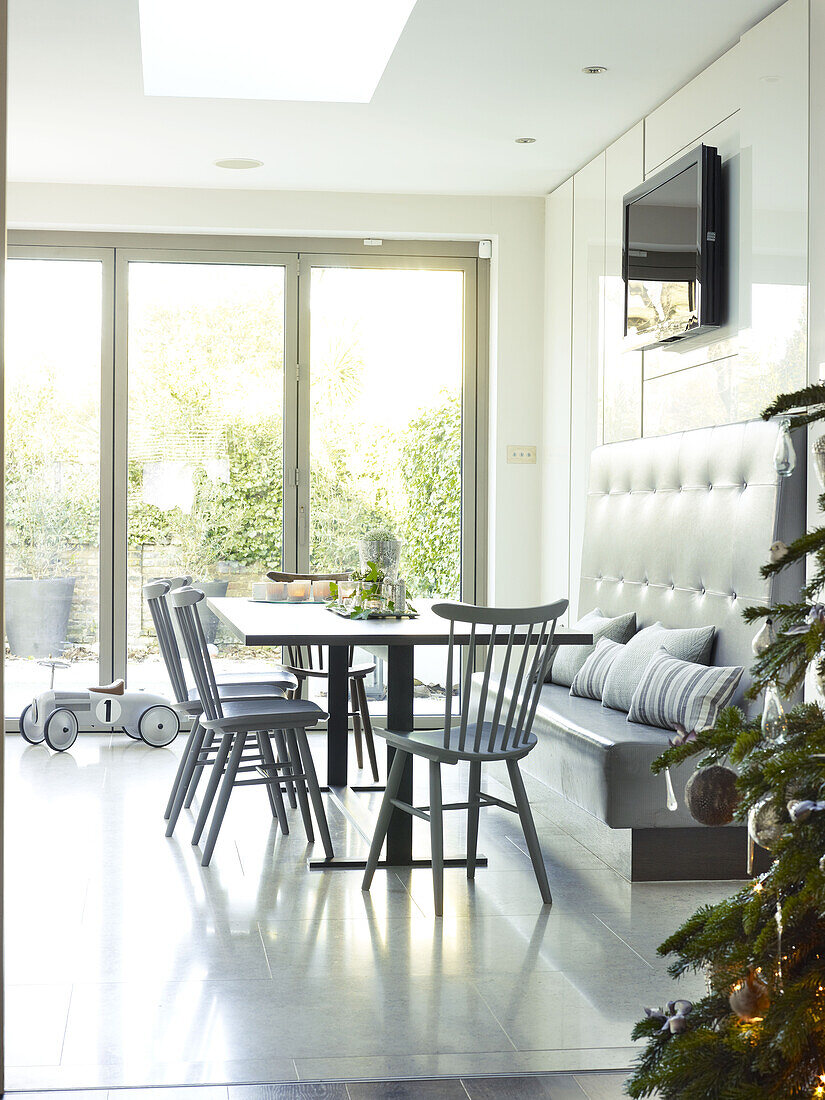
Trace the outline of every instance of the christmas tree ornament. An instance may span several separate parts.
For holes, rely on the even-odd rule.
[[[776,844],[785,834],[787,827],[784,811],[773,799],[772,795],[768,794],[758,801],[750,810],[748,816],[748,833],[752,840],[761,847],[771,851]]]
[[[812,450],[815,470],[821,487],[825,491],[825,435],[818,438],[812,445]]]
[[[764,1018],[770,1005],[770,998],[767,984],[761,977],[759,968],[749,971],[746,978],[736,983],[733,988],[729,997],[729,1003],[732,1010],[739,1019],[748,1022],[757,1022]]]
[[[668,1032],[672,1034],[682,1034],[687,1028],[687,1017],[693,1008],[692,1002],[684,999],[679,999],[668,1002],[665,1012],[655,1011],[648,1008],[644,1009],[646,1016],[652,1019],[663,1021],[660,1032]]]
[[[693,818],[701,824],[709,826],[722,826],[732,821],[740,796],[736,786],[737,774],[729,768],[718,765],[697,768],[687,781],[685,788],[685,802]]]
[[[787,803],[787,807],[790,818],[795,823],[803,823],[809,819],[814,812],[819,812],[825,809],[825,801],[801,800],[792,799]]]
[[[758,657],[763,653],[772,645],[775,640],[775,633],[772,619],[768,617],[755,635],[751,644],[754,655]]]
[[[771,545],[769,552],[769,559],[772,564],[777,564],[787,556],[788,550],[788,546],[781,540],[776,540]]]
[[[796,455],[790,432],[791,422],[788,418],[782,418],[779,423],[779,431],[774,452],[773,461],[776,472],[780,477],[789,477],[793,472],[796,465]]]
[[[763,707],[761,723],[762,736],[767,740],[776,743],[784,742],[788,732],[787,719],[776,684],[772,683],[766,688]]]

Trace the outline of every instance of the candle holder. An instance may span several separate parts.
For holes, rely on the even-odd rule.
[[[310,599],[311,585],[311,580],[291,580],[287,585],[289,602],[306,602]]]

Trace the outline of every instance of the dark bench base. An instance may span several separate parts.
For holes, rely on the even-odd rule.
[[[728,826],[719,828],[705,827],[690,828],[622,830],[630,833],[631,862],[630,881],[658,881],[743,879],[747,877],[747,829],[742,826]],[[759,874],[770,866],[771,856],[764,849],[756,848],[754,872]]]
[[[525,775],[531,801],[552,821],[630,882],[704,880],[731,880],[747,878],[747,832],[744,826],[734,825],[718,828],[700,826],[667,828],[613,829],[592,815],[571,803],[533,776]],[[754,873],[760,873],[770,866],[772,858],[764,849],[756,848]]]

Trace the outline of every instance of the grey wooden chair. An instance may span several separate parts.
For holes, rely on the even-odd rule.
[[[352,720],[357,767],[363,770],[362,726],[374,783],[378,783],[379,777],[374,737],[364,683],[364,679],[375,670],[375,662],[353,663],[353,647],[350,647],[348,676],[351,707],[348,713]],[[287,666],[299,679],[298,696],[302,694],[305,680],[316,678],[327,679],[328,671],[324,666],[324,646],[286,646]],[[318,580],[338,582],[348,580],[351,576],[346,573],[291,573],[272,570],[266,576],[273,581]]]
[[[552,899],[538,838],[518,762],[538,743],[531,729],[543,684],[553,656],[556,622],[569,605],[567,599],[543,606],[515,609],[495,609],[457,603],[434,603],[432,610],[450,622],[447,669],[444,729],[428,730],[377,730],[395,750],[361,888],[369,890],[394,809],[400,810],[430,822],[435,915],[443,915],[443,810],[467,809],[467,878],[474,879],[480,808],[498,806],[519,815],[543,902],[550,905]],[[423,757],[429,761],[429,806],[415,807],[396,798],[407,757]],[[460,721],[452,721],[455,622],[472,624],[462,685]],[[460,760],[469,762],[468,802],[446,804],[442,802],[441,765],[456,765]],[[506,762],[515,805],[480,790],[482,765],[496,761]],[[481,635],[479,644],[489,644],[482,676],[472,677],[477,633]],[[499,641],[505,650],[499,671],[494,672],[493,660]],[[491,694],[489,685],[494,678],[498,689]]]
[[[185,587],[172,592],[171,599],[184,642],[202,710],[199,721],[204,730],[220,737],[192,840],[193,845],[199,843],[214,799],[215,806],[201,861],[205,867],[209,864],[234,786],[266,784],[272,810],[284,834],[289,832],[281,785],[287,780],[294,784],[308,842],[314,842],[310,801],[327,858],[332,858],[334,854],[319,785],[306,733],[307,728],[328,717],[317,705],[307,700],[280,698],[221,699],[197,606],[204,598],[203,592],[193,587]],[[276,761],[270,739],[275,731],[283,731],[288,756]],[[244,763],[244,753],[250,735],[256,742],[263,762]],[[256,773],[252,778],[242,778],[248,772]]]
[[[167,825],[166,836],[172,835],[182,809],[191,804],[202,771],[212,761],[217,748],[198,720],[201,709],[197,688],[188,685],[170,612],[169,593],[185,586],[190,578],[157,578],[142,587],[154,625],[159,647],[169,677],[178,712],[193,719],[192,727],[177,770],[164,814]],[[297,679],[283,668],[276,667],[268,678],[236,680],[232,677],[216,678],[220,699],[283,698],[297,687]],[[276,731],[275,737],[279,756],[285,759],[287,751],[282,731]],[[295,785],[287,780],[286,788],[292,808],[296,805]]]

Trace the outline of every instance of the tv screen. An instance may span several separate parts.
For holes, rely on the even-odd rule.
[[[625,196],[623,275],[625,280],[625,333],[634,347],[654,347],[717,327],[721,322],[720,235],[721,162],[716,150],[702,145]]]

